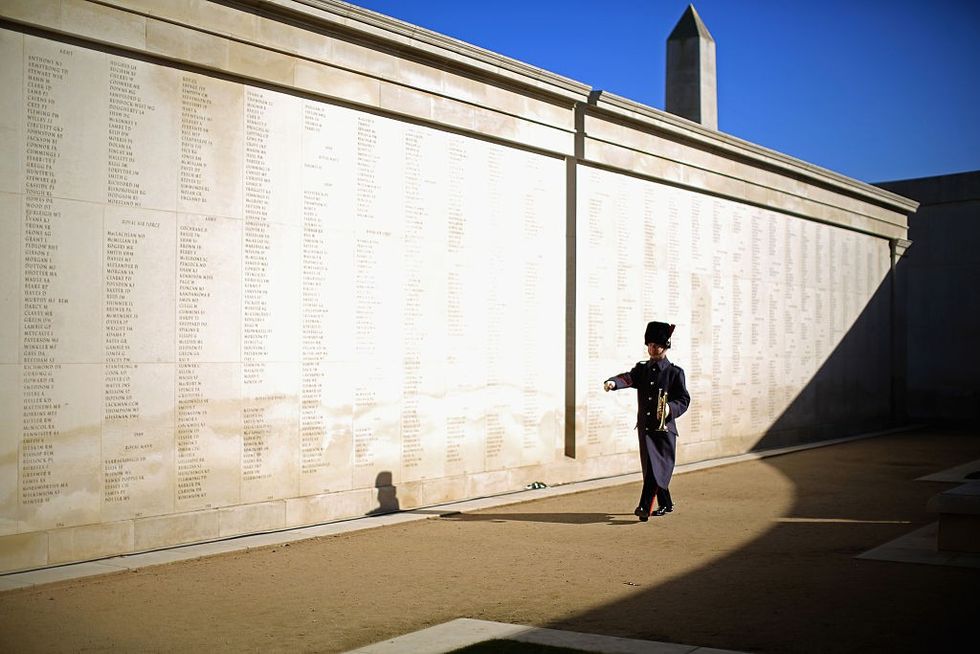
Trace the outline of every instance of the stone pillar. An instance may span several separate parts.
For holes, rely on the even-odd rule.
[[[912,243],[908,239],[894,238],[889,241],[891,257],[890,279],[891,329],[891,340],[890,345],[892,365],[891,404],[891,417],[894,425],[903,425],[908,421],[909,415],[907,404],[907,382],[908,314],[906,285],[907,281],[905,271],[901,270],[902,258]]]
[[[713,130],[718,129],[716,78],[715,42],[693,6],[689,5],[667,40],[666,101],[666,111],[693,121]]]
[[[585,146],[585,105],[578,101],[574,106],[575,144],[573,156],[566,156],[566,188],[565,192],[566,214],[566,275],[565,398],[564,451],[565,457],[576,458],[576,438],[582,418],[579,414],[578,390],[576,385],[577,375],[576,341],[577,331],[577,233],[578,213],[577,190],[579,161],[584,158]],[[588,103],[593,104],[602,91],[591,91]]]

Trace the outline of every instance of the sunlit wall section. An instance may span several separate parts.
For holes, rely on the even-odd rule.
[[[5,105],[0,232],[6,253],[0,281],[5,311],[0,364],[3,486],[0,495],[0,535],[16,538],[7,566],[50,563],[316,522],[379,509],[378,492],[396,496],[400,504],[380,502],[384,509],[438,502],[495,490],[519,468],[539,468],[552,462],[563,446],[565,237],[565,166],[561,159],[295,95],[3,29],[0,33],[0,78],[12,81],[12,99]]]
[[[679,420],[681,460],[689,461],[742,452],[766,440],[767,445],[793,443],[801,434],[834,428],[840,433],[888,420],[891,371],[888,302],[881,287],[891,266],[887,240],[741,203],[582,165],[579,169],[577,243],[577,339],[579,403],[586,408],[576,443],[590,455],[629,451],[635,447],[635,392],[604,393],[601,381],[647,358],[642,334],[647,320],[660,320],[678,324],[669,358],[685,369],[692,402],[690,411]]]

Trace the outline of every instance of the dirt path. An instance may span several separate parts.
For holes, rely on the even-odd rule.
[[[61,584],[0,594],[0,651],[230,651],[337,652],[460,617],[468,617],[655,640],[766,652],[934,651],[974,621],[980,570],[855,560],[853,556],[935,520],[925,509],[926,499],[949,485],[911,480],[980,457],[980,435],[923,431],[883,437],[680,475],[671,486],[678,511],[642,525],[631,514],[639,488],[632,484],[499,508]]]

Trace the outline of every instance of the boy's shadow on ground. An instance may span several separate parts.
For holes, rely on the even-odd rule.
[[[642,524],[631,514],[587,513],[483,513],[476,514],[461,513],[452,513],[439,516],[440,519],[467,522],[476,522],[480,521],[493,522],[507,522],[512,521],[535,522],[569,524],[592,524],[605,523],[611,525],[619,525]]]

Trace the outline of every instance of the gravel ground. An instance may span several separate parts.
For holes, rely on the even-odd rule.
[[[632,514],[640,487],[632,484],[318,539],[0,594],[0,652],[192,651],[339,652],[461,617],[757,652],[899,652],[948,651],[957,640],[976,639],[978,569],[856,560],[854,556],[936,520],[925,509],[928,498],[951,485],[914,479],[980,458],[980,432],[923,429],[678,475],[671,488],[677,511],[641,524]]]

